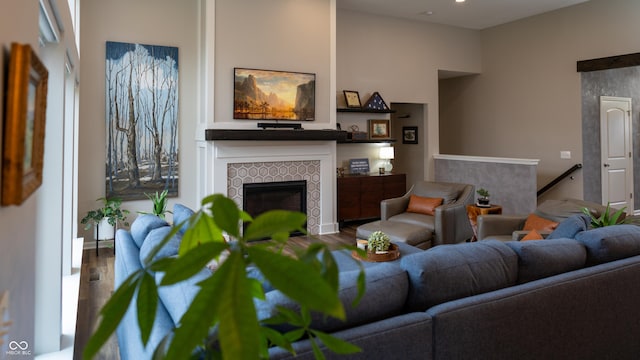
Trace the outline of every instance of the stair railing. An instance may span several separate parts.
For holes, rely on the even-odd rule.
[[[582,164],[578,163],[573,166],[569,169],[554,179],[546,185],[539,190],[537,192],[537,196],[539,197],[544,193],[563,180],[577,170],[582,168]]]

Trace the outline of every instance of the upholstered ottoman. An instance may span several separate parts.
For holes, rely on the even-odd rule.
[[[357,228],[356,237],[360,239],[368,239],[369,235],[374,232],[380,230],[387,234],[392,242],[401,242],[425,250],[430,248],[433,235],[432,231],[429,230],[424,227],[412,224],[388,221],[375,221],[370,223],[364,224]]]

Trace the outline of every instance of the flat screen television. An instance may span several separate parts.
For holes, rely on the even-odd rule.
[[[249,120],[277,120],[310,121],[315,120],[315,73],[306,73],[266,70],[239,68],[234,68],[234,105],[233,118]]]

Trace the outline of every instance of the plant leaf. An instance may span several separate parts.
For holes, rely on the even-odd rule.
[[[272,285],[297,302],[302,306],[306,306],[312,309],[320,311],[340,319],[344,319],[345,315],[344,309],[336,293],[327,282],[313,266],[296,260],[290,257],[273,253],[256,246],[246,248],[251,260],[256,264],[263,274]]]
[[[323,353],[320,349],[315,339],[316,338],[310,338],[310,342],[312,346],[313,353],[316,360],[325,360],[325,357]]]
[[[287,234],[286,237],[291,232],[297,230],[304,232],[303,226],[306,220],[306,215],[302,213],[282,210],[270,210],[256,217],[249,225],[245,231],[243,238],[247,241],[256,240],[268,237],[273,237],[280,233],[281,234]]]
[[[219,228],[236,238],[240,237],[239,229],[240,215],[240,211],[234,201],[217,193],[211,200],[211,211],[214,221]]]
[[[191,249],[195,248],[202,243],[211,242],[223,242],[224,240],[221,231],[211,217],[202,212],[198,212],[192,216],[195,216],[189,221],[190,227],[185,232],[183,236],[179,251],[179,255],[181,256]]]
[[[340,354],[351,354],[363,351],[357,346],[345,341],[326,333],[319,331],[315,330],[311,330],[311,333],[315,336],[328,348],[333,352]]]
[[[217,318],[220,298],[220,289],[224,286],[225,280],[217,270],[213,275],[199,283],[201,289],[194,298],[191,304],[180,320],[179,326],[175,329],[173,338],[166,355],[166,359],[178,359],[184,357],[184,354],[190,354],[197,345],[201,344],[208,334],[210,327]]]
[[[202,270],[211,260],[220,255],[222,251],[228,248],[228,244],[221,242],[209,242],[192,249],[177,258],[166,271],[161,283],[162,286],[170,285],[187,279],[193,276]]]
[[[285,349],[294,355],[294,351],[292,347],[290,342],[286,339],[284,335],[277,331],[271,328],[263,326],[260,329],[264,337],[270,341],[273,345],[278,346]]]
[[[158,297],[157,289],[154,278],[151,274],[145,272],[140,281],[140,285],[138,290],[137,303],[137,308],[138,324],[140,328],[143,344],[147,345],[153,326],[157,307]]]
[[[256,359],[259,355],[260,337],[260,330],[252,296],[251,285],[246,275],[245,264],[241,251],[233,251],[218,271],[225,280],[225,286],[221,289],[218,315],[220,320],[219,339],[224,359]]]
[[[88,341],[83,352],[83,358],[89,359],[93,358],[115,330],[128,309],[138,284],[138,280],[142,274],[141,270],[133,273],[123,282],[100,311],[101,319],[99,326]]]

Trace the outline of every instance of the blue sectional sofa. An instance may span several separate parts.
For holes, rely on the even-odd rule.
[[[347,252],[335,252],[340,270],[340,295],[347,311],[346,323],[319,316],[313,319],[314,326],[360,346],[364,352],[345,357],[326,352],[327,358],[375,359],[636,359],[640,351],[640,227],[627,224],[589,230],[587,218],[577,215],[563,221],[548,240],[517,242],[488,241],[439,246],[423,251],[402,244],[403,256],[399,260],[387,263],[366,263],[367,291],[361,303],[354,309],[350,304],[356,293],[356,268]],[[194,294],[196,281],[209,275],[209,269],[204,269],[191,283],[176,285],[161,292],[157,319],[148,348],[142,348],[135,316],[135,306],[131,307],[117,331],[122,359],[150,359],[152,350],[177,322]],[[140,260],[146,249],[168,226],[157,219],[141,216],[132,225],[131,232],[119,231],[116,237],[116,287],[131,270],[141,267]],[[277,290],[266,291],[266,300],[257,304],[259,316],[263,318],[271,315],[277,305],[295,308],[294,304]],[[298,358],[311,359],[313,355],[309,341],[303,340],[294,344]],[[270,357],[276,359],[293,358],[291,354],[280,348],[271,348]],[[164,251],[162,257],[170,254],[179,242],[179,234]]]

